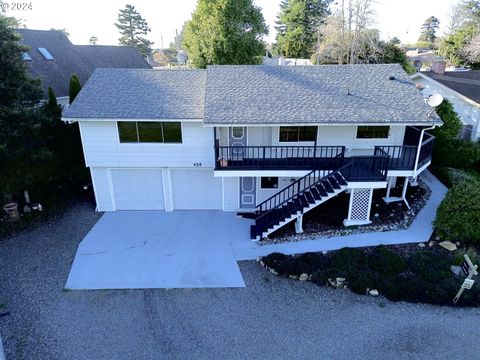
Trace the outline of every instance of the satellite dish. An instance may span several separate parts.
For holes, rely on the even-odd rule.
[[[426,103],[433,108],[431,110],[427,115],[428,117],[432,117],[431,116],[435,110],[436,107],[440,105],[443,101],[444,99],[442,95],[438,94],[433,94],[427,98]]]
[[[428,97],[427,102],[428,105],[432,107],[436,107],[440,105],[443,101],[444,99],[442,95],[438,94],[432,94],[432,95]]]

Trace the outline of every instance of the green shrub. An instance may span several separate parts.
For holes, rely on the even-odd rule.
[[[438,138],[435,142],[433,150],[433,163],[437,166],[454,167],[452,168],[467,169],[473,167],[480,159],[480,144],[469,141],[454,139],[446,139]]]
[[[480,218],[480,181],[464,181],[449,189],[448,193],[438,209],[434,223],[438,233],[442,238],[454,241],[461,241],[470,244],[480,245],[480,227],[478,223]]]
[[[369,264],[371,269],[376,272],[381,273],[386,276],[391,276],[396,275],[405,271],[407,267],[405,260],[400,256],[389,250],[381,246],[377,247],[369,257]]]
[[[436,112],[443,121],[443,125],[432,130],[432,134],[437,137],[437,141],[444,139],[446,140],[451,139],[456,139],[461,129],[462,125],[461,121],[454,109],[453,104],[445,98],[441,105],[436,108]]]
[[[464,261],[464,255],[468,255],[468,256],[472,262],[472,263],[478,265],[480,268],[480,256],[474,248],[469,248],[468,250],[462,249],[460,249],[455,252],[455,256],[453,262],[454,265],[460,266]]]

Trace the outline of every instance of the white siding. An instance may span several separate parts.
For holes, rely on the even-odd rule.
[[[90,169],[95,196],[98,211],[115,211],[114,207],[111,194],[110,187],[108,169],[104,168],[91,167]]]
[[[84,150],[87,166],[92,167],[193,167],[195,163],[207,168],[214,168],[214,149],[213,128],[204,128],[201,123],[182,123],[182,144],[144,143],[119,143],[116,121],[100,121],[98,122],[80,122]]]
[[[413,82],[420,85],[424,88],[422,92],[426,97],[435,93],[441,94],[445,98],[449,100],[453,105],[454,109],[457,113],[464,124],[471,125],[473,128],[472,140],[480,139],[480,105],[476,105],[472,102],[466,100],[450,89],[433,81],[428,80],[420,76],[413,78]]]
[[[223,211],[236,211],[239,207],[239,177],[228,177],[226,178],[222,178],[223,184]]]
[[[248,145],[253,146],[271,146],[272,144],[272,127],[249,127],[248,130]]]
[[[390,135],[388,139],[356,139],[357,126],[320,126],[318,132],[318,146],[329,145],[341,145],[346,146],[347,156],[356,155],[373,155],[373,150],[376,145],[402,145],[404,136],[405,126],[390,126]]]
[[[294,181],[298,179],[296,178],[284,177],[280,177],[279,180],[278,184],[278,188],[274,189],[262,189],[261,186],[261,177],[257,177],[257,196],[256,201],[257,205],[261,203],[281,190],[288,186],[292,183],[292,178]]]

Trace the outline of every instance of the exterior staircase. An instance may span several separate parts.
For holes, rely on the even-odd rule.
[[[291,184],[257,206],[255,224],[251,226],[251,239],[259,241],[283,226],[347,189],[347,182],[348,176],[343,176],[342,171],[348,171],[350,164],[348,164],[324,176],[325,171],[319,170],[314,170]]]

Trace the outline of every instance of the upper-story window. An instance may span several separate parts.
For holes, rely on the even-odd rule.
[[[182,143],[181,122],[133,122],[119,121],[117,124],[120,143],[127,143],[152,142],[157,143]]]
[[[356,138],[359,139],[385,139],[389,137],[390,130],[390,126],[358,126],[357,129],[357,133]]]
[[[317,132],[317,126],[281,126],[279,132],[279,142],[298,142],[315,141]]]

